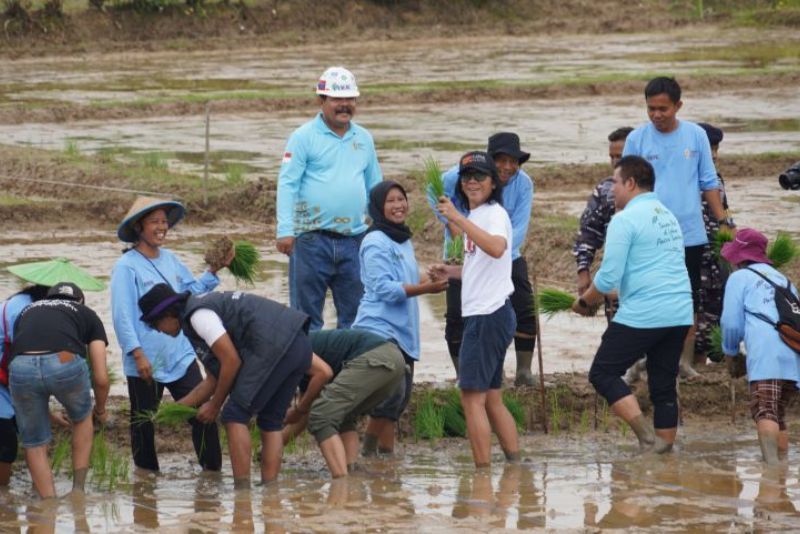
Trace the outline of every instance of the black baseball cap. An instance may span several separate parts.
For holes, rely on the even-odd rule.
[[[487,152],[479,151],[473,151],[465,154],[461,157],[459,164],[459,177],[471,172],[475,172],[497,178],[498,172],[493,159]]]
[[[81,303],[84,302],[84,295],[81,289],[73,283],[67,282],[60,282],[52,286],[48,291],[46,299],[67,299],[76,301]]]

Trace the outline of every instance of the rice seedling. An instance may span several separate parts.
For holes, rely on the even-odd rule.
[[[246,168],[244,165],[233,163],[235,164],[229,164],[226,169],[225,176],[226,183],[232,186],[236,186],[241,185],[244,181],[244,175]]]
[[[774,267],[779,269],[791,262],[800,255],[800,247],[791,238],[787,233],[779,232],[772,244],[768,247],[767,256],[772,262]]]
[[[145,167],[152,170],[163,170],[167,168],[167,164],[163,157],[161,153],[155,152],[149,152],[142,155],[142,160]]]
[[[604,399],[602,402],[602,407],[600,413],[600,419],[598,427],[602,432],[608,432],[609,426],[609,418],[610,420],[609,411],[609,407],[606,401]]]
[[[630,428],[628,424],[621,424],[620,427],[621,434],[622,438],[627,438]]]
[[[525,427],[525,411],[523,406],[518,399],[506,391],[502,396],[504,404],[514,419],[517,427],[518,431],[524,431]]]
[[[550,392],[550,425],[554,436],[555,435],[559,435],[561,428],[561,423],[563,411],[559,403],[559,397],[558,390],[555,389]]]
[[[51,468],[54,475],[58,475],[62,468],[66,459],[70,456],[71,448],[71,440],[64,437],[65,436],[60,436],[53,449],[51,464]]]
[[[260,255],[257,249],[252,243],[245,241],[238,241],[234,243],[234,257],[228,268],[231,273],[236,279],[252,285],[255,281],[255,277],[256,267],[260,260]]]
[[[445,194],[444,184],[442,178],[442,172],[438,162],[431,157],[425,158],[424,165],[425,189],[429,197],[436,201]]]
[[[173,402],[162,402],[156,410],[149,410],[138,413],[134,418],[137,423],[151,422],[155,424],[174,427],[185,423],[191,418],[197,415],[197,408]]]
[[[444,414],[440,407],[437,406],[433,395],[429,392],[424,396],[416,413],[414,422],[415,428],[415,433],[417,438],[436,440],[444,436]]]
[[[719,259],[721,258],[721,249],[724,244],[728,242],[733,240],[733,233],[727,230],[719,230],[714,236],[712,246],[713,252],[716,258]]]
[[[572,306],[576,299],[574,295],[560,290],[549,288],[543,288],[538,295],[538,309],[541,313],[550,318],[557,313],[571,309]]]
[[[590,414],[588,410],[584,409],[581,414],[579,421],[579,425],[578,430],[581,435],[588,433],[590,424]]]
[[[92,475],[92,482],[101,487],[105,487],[110,490],[115,488],[119,482],[127,480],[129,475],[129,461],[126,455],[121,453],[115,447],[111,447],[106,440],[104,430],[95,434],[92,444],[92,450],[90,458],[90,464]]]
[[[70,139],[66,141],[64,151],[65,155],[71,158],[77,158],[80,154],[80,150],[76,141]]]
[[[446,394],[445,404],[442,408],[444,423],[444,435],[451,437],[466,437],[466,423],[463,408],[461,404],[459,391],[453,387]]]
[[[464,255],[463,237],[459,236],[448,238],[446,245],[446,261],[448,264],[459,265],[463,263]]]
[[[720,325],[715,325],[710,332],[710,347],[707,353],[708,358],[717,363],[723,361],[724,357],[724,352],[722,348],[722,333]]]

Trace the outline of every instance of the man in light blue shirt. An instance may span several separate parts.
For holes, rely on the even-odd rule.
[[[647,84],[644,91],[650,122],[635,129],[627,138],[623,155],[636,155],[645,158],[655,169],[656,181],[655,192],[660,200],[678,220],[684,237],[685,259],[691,284],[694,310],[698,311],[703,250],[708,241],[703,218],[701,196],[707,203],[720,228],[729,231],[734,225],[726,215],[720,195],[720,185],[712,157],[710,145],[705,131],[695,123],[677,119],[677,114],[682,106],[680,85],[672,78],[656,77]],[[693,326],[686,338],[681,360],[684,368],[691,368],[694,358],[695,330]],[[692,369],[688,376],[697,376]]]
[[[327,288],[331,289],[337,312],[337,327],[348,328],[354,320],[363,290],[359,275],[358,247],[366,229],[365,216],[368,193],[382,178],[372,137],[367,130],[351,121],[359,94],[354,75],[342,67],[330,67],[320,78],[316,91],[321,110],[316,117],[293,132],[287,143],[278,179],[277,194],[277,250],[290,256],[289,273],[290,303],[311,317],[310,329],[317,330],[323,326],[322,312]]]
[[[503,207],[508,212],[512,225],[512,281],[515,289],[510,298],[517,318],[517,329],[514,336],[517,366],[515,384],[531,386],[535,383],[531,369],[536,332],[532,292],[526,259],[521,255],[521,249],[525,242],[529,225],[533,200],[534,186],[532,178],[520,168],[530,158],[530,154],[521,150],[519,135],[508,132],[499,132],[489,138],[487,151],[494,159],[503,187]],[[457,371],[463,328],[463,320],[461,316],[461,280],[450,280],[447,292],[447,303],[445,336],[451,358]],[[461,204],[456,194],[456,187],[458,183],[458,164],[442,175],[445,193],[464,216],[470,211]],[[438,201],[429,192],[428,201],[436,215],[445,226],[445,261],[447,244],[455,234],[460,235],[460,231],[451,227],[435,210]]]
[[[661,453],[670,451],[677,432],[678,414],[676,380],[683,341],[693,320],[691,289],[684,261],[683,237],[677,219],[658,199],[653,190],[656,180],[653,167],[639,156],[625,156],[615,166],[613,192],[617,212],[608,227],[603,261],[590,286],[575,302],[573,310],[583,315],[593,314],[594,308],[602,302],[604,295],[617,289],[621,306],[605,333],[590,370],[589,379],[595,388],[607,401],[613,412],[629,424],[639,440],[641,448]],[[654,431],[647,426],[636,398],[621,377],[642,355],[646,355],[650,397],[654,407]]]

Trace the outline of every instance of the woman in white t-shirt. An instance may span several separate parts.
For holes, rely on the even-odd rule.
[[[462,315],[465,321],[459,360],[459,386],[471,446],[476,467],[490,466],[491,430],[494,429],[507,460],[511,462],[518,461],[520,456],[516,423],[502,401],[501,389],[505,354],[516,330],[516,317],[509,298],[514,289],[511,277],[512,260],[511,251],[512,227],[507,213],[502,206],[502,188],[493,159],[484,152],[469,152],[461,158],[459,166],[459,186],[456,193],[470,210],[468,217],[461,214],[447,197],[440,197],[437,211],[464,234],[464,265],[460,266],[438,264],[431,267],[429,273],[433,279],[462,278]]]

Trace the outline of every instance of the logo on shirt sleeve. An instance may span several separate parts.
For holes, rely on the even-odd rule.
[[[291,163],[292,153],[287,151],[287,152],[284,153],[282,160],[282,164]]]

